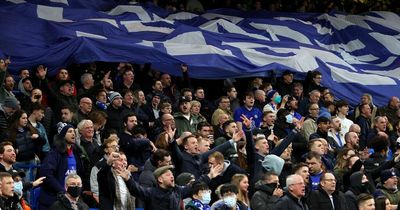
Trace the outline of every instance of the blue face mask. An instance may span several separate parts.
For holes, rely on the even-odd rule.
[[[202,198],[200,200],[203,204],[207,204],[208,205],[210,203],[211,199],[211,193],[205,192],[207,193],[203,193]]]
[[[17,181],[19,182],[14,182],[14,191],[18,196],[22,196],[23,192],[23,185],[22,181]]]
[[[274,96],[276,97],[273,99],[276,104],[279,104],[281,102],[282,98],[280,95],[276,95],[278,96]]]
[[[223,198],[225,205],[226,205],[230,208],[232,208],[236,206],[237,199],[235,194],[234,196],[228,196],[224,198]]]
[[[289,114],[290,115],[286,115],[285,117],[286,119],[286,123],[290,123],[289,124],[293,123],[293,116]]]

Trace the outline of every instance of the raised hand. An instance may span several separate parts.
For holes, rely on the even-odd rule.
[[[236,142],[240,141],[244,136],[244,134],[243,130],[238,130],[240,131],[235,132],[232,137],[232,139]]]
[[[216,177],[222,173],[223,169],[223,164],[217,164],[212,166],[211,165],[210,171],[208,175],[211,179]]]
[[[245,125],[247,129],[250,129],[251,127],[252,122],[252,118],[250,118],[250,119],[246,117],[246,116],[242,114],[240,117],[242,120],[244,125]]]

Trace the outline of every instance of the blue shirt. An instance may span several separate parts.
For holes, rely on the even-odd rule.
[[[311,186],[311,190],[317,190],[320,182],[320,178],[321,178],[323,172],[318,173],[320,174],[311,175],[310,173],[310,180]]]
[[[242,122],[242,119],[240,118],[242,114],[246,116],[248,119],[252,118],[252,128],[256,127],[260,127],[262,119],[262,113],[258,108],[254,107],[252,107],[249,111],[245,106],[241,106],[241,107],[235,110],[234,115],[234,120],[237,122]]]

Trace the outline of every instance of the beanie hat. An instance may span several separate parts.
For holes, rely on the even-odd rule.
[[[278,175],[279,176],[282,171],[284,164],[284,160],[276,155],[270,154],[271,155],[267,155],[262,162],[262,165],[266,172],[272,172]]]
[[[71,125],[66,123],[60,122],[57,125],[57,130],[59,137],[64,138],[69,128],[75,128]]]
[[[7,97],[4,99],[3,106],[14,109],[15,110],[21,109],[20,108],[20,102],[14,97]]]
[[[394,176],[397,177],[398,175],[398,171],[395,169],[387,169],[382,171],[380,176],[381,182],[382,183],[383,183],[389,179],[390,178]]]
[[[109,96],[110,103],[112,103],[115,99],[119,98],[123,98],[119,92],[113,91],[115,92],[111,92]]]
[[[180,174],[177,178],[176,180],[176,184],[180,186],[184,186],[188,184],[193,180],[195,180],[195,176],[193,174],[185,172],[185,173]]]
[[[277,91],[275,90],[270,90],[267,94],[267,99],[271,100],[274,95]]]

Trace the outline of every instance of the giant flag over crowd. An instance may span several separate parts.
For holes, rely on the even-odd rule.
[[[151,63],[153,68],[173,74],[179,74],[179,67],[182,63],[189,65],[191,77],[209,79],[257,76],[268,76],[272,70],[279,73],[287,69],[304,76],[310,70],[320,70],[323,75],[323,85],[330,88],[338,97],[349,100],[353,105],[357,103],[362,93],[371,93],[376,103],[380,105],[386,104],[390,96],[400,96],[400,16],[389,12],[373,12],[363,15],[291,13],[247,12],[225,9],[211,10],[201,14],[182,12],[171,13],[154,6],[102,0],[8,0],[0,2],[0,50],[13,61],[9,69],[15,72],[22,68],[29,68],[39,64],[43,64],[54,70],[72,63],[85,63],[93,61]]]

